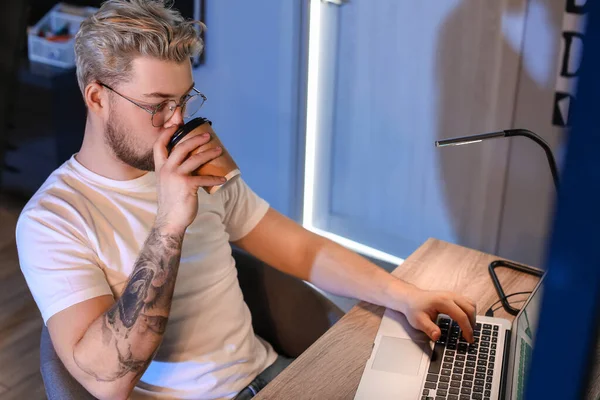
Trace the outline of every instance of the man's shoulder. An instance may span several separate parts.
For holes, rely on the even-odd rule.
[[[68,219],[77,215],[77,211],[81,206],[85,200],[81,189],[86,185],[80,178],[75,175],[70,168],[68,162],[66,162],[54,171],[49,176],[27,203],[20,214],[17,226],[18,226],[36,219],[45,220],[49,223],[55,218],[62,219]]]

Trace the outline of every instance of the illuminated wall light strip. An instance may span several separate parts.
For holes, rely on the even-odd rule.
[[[307,92],[306,135],[305,166],[305,173],[303,223],[305,228],[330,239],[356,252],[397,265],[401,265],[404,260],[394,256],[335,234],[321,230],[313,226],[314,206],[315,197],[314,190],[316,178],[315,174],[317,135],[319,92],[318,88],[321,32],[321,9],[322,5],[320,0],[310,0],[309,23],[308,79]]]

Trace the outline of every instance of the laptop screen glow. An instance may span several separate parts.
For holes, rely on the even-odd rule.
[[[514,362],[512,393],[511,399],[516,400],[524,400],[526,378],[531,361],[532,352],[538,323],[543,292],[543,284],[542,283],[532,295],[524,310],[520,313],[515,321],[513,332],[516,336],[516,346],[513,348],[515,364]]]

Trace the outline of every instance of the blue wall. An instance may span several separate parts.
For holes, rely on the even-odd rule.
[[[298,166],[298,129],[299,125],[298,106],[301,41],[302,2],[273,0],[249,1],[240,0],[224,1],[207,1],[206,10],[206,62],[195,71],[196,87],[208,96],[208,100],[201,114],[213,121],[213,127],[237,162],[247,183],[274,208],[295,219],[297,210]]]

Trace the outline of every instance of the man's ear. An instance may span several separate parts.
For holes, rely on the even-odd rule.
[[[96,114],[100,114],[105,111],[108,104],[107,90],[102,86],[96,82],[88,84],[85,88],[84,93],[84,100],[89,111],[90,112]]]

